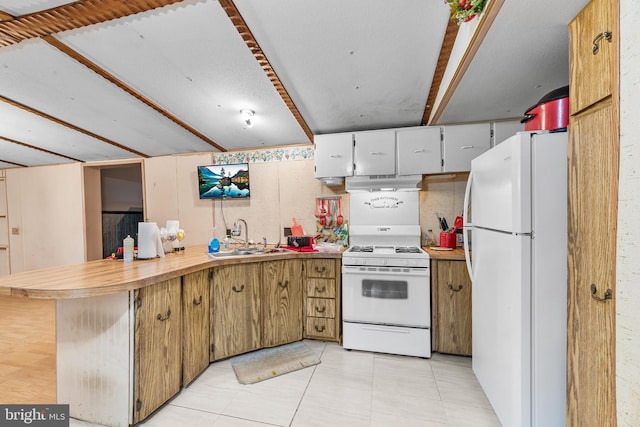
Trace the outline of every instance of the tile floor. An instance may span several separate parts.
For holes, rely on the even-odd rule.
[[[276,426],[311,427],[359,426],[376,427],[399,426],[407,427],[464,426],[482,427],[501,426],[472,371],[470,358],[435,354],[429,359],[344,350],[335,343],[305,340],[306,344],[321,355],[321,364],[250,385],[238,384],[229,360],[213,363],[189,386],[139,426],[144,427],[208,426],[221,427],[253,427]],[[88,424],[72,420],[70,427],[88,427]]]

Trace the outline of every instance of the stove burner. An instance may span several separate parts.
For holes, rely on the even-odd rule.
[[[353,246],[350,250],[349,252],[365,252],[372,253],[373,251],[373,246]]]
[[[396,247],[395,250],[396,253],[421,253],[421,252],[420,248],[416,247]]]

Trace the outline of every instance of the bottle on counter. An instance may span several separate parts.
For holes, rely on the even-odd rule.
[[[134,240],[130,235],[126,235],[128,236],[123,240],[123,260],[126,261],[131,261],[133,260],[134,248]]]
[[[229,250],[230,246],[230,237],[227,235],[226,235],[223,241],[224,248],[225,252],[227,250]]]

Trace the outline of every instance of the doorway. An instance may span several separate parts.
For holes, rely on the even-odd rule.
[[[128,234],[137,241],[137,223],[144,221],[144,210],[142,170],[142,165],[141,161],[123,164],[98,166],[87,166],[84,171],[85,191],[85,217],[87,234],[87,261],[106,258],[117,251],[122,245],[122,241]]]

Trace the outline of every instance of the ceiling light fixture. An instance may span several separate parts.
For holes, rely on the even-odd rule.
[[[242,120],[246,125],[248,127],[252,127],[253,125],[252,119],[255,113],[256,112],[250,109],[243,109],[241,110],[240,111]]]

